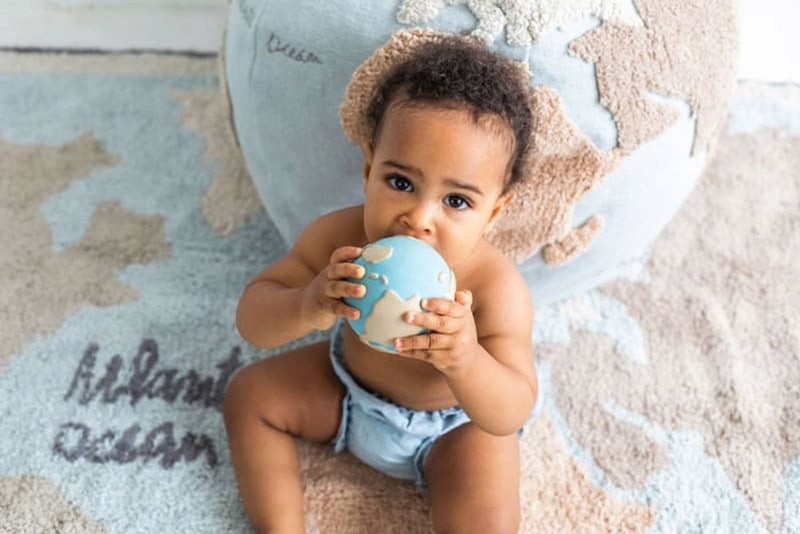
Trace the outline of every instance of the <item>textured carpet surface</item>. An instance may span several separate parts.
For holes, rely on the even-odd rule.
[[[215,59],[141,56],[48,56],[0,54],[0,512],[0,533],[249,532],[235,487],[219,409],[225,385],[238,366],[272,354],[250,348],[237,335],[233,321],[236,303],[245,281],[286,250],[268,216],[260,207],[223,119]],[[741,83],[736,90],[726,128],[705,174],[687,202],[644,259],[631,262],[630,275],[598,289],[537,310],[535,334],[544,411],[530,426],[522,444],[523,532],[745,532],[786,534],[800,531],[800,208],[800,91],[799,87]],[[319,534],[428,532],[428,502],[408,483],[391,480],[324,445],[302,443],[301,448],[309,530]]]

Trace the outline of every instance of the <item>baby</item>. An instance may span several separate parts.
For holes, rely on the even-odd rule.
[[[374,128],[373,142],[362,144],[364,204],[322,215],[304,230],[288,254],[265,269],[248,284],[238,305],[237,325],[244,339],[258,347],[277,347],[315,331],[333,328],[331,340],[293,350],[246,366],[231,381],[224,402],[224,416],[239,490],[251,521],[259,532],[304,534],[303,505],[296,438],[334,443],[336,450],[346,449],[364,462],[392,476],[414,480],[429,491],[433,526],[436,532],[478,533],[517,532],[520,523],[518,433],[532,411],[538,394],[532,352],[532,305],[528,288],[512,262],[487,241],[484,236],[511,198],[510,186],[519,180],[532,135],[527,83],[508,60],[464,38],[454,36],[420,46],[411,59],[393,69],[369,108]],[[347,280],[364,278],[364,268],[353,263],[367,243],[392,235],[409,235],[431,244],[452,267],[459,285],[454,300],[423,298],[421,312],[406,313],[404,320],[429,332],[394,340],[398,354],[379,352],[362,343],[343,318],[358,318],[358,311],[344,303],[343,298],[364,296],[364,286]]]

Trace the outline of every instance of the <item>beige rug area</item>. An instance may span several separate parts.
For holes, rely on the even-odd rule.
[[[235,489],[219,408],[225,384],[239,365],[272,354],[247,347],[235,332],[233,311],[244,282],[286,250],[255,197],[224,121],[214,59],[144,56],[44,56],[0,54],[0,533],[250,532]],[[522,441],[522,532],[755,532],[787,534],[800,531],[800,126],[800,87],[739,83],[727,127],[703,178],[679,213],[653,245],[646,261],[627,278],[538,310],[535,337],[544,409]],[[320,534],[429,533],[427,499],[408,483],[392,480],[323,445],[303,443],[301,447],[309,532]]]

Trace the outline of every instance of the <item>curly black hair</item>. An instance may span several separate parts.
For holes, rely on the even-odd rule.
[[[507,58],[463,37],[453,36],[423,44],[406,60],[394,67],[378,90],[369,107],[367,113],[373,133],[373,144],[378,141],[382,119],[390,104],[403,92],[403,105],[429,105],[440,108],[469,110],[475,123],[486,117],[497,116],[503,119],[513,134],[513,149],[509,164],[509,176],[504,189],[521,180],[523,169],[531,142],[533,117],[529,105],[529,89],[518,68]]]

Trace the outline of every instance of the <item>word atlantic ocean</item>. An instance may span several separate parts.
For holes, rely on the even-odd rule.
[[[157,368],[160,358],[158,345],[154,340],[144,339],[130,363],[130,371],[128,381],[119,381],[125,362],[121,355],[115,355],[106,363],[104,375],[96,374],[97,356],[100,346],[92,342],[84,352],[63,401],[75,401],[83,407],[95,402],[110,404],[126,402],[133,406],[143,399],[157,399],[173,405],[178,399],[187,404],[195,404],[221,411],[226,386],[235,371],[242,365],[240,347],[234,347],[226,359],[216,364],[217,376],[202,376],[193,368],[183,373],[173,368]],[[212,438],[206,435],[187,432],[177,440],[174,432],[175,422],[164,422],[140,436],[144,432],[140,424],[134,424],[125,429],[108,429],[98,432],[85,423],[78,421],[69,421],[60,426],[52,447],[53,454],[71,462],[81,459],[94,463],[127,463],[140,459],[146,462],[157,459],[163,468],[170,468],[181,460],[191,462],[202,456],[210,468],[218,465],[218,458]]]

